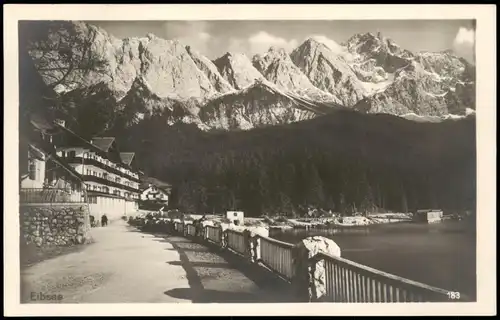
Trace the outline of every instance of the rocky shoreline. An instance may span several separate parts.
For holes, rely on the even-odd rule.
[[[272,218],[266,217],[261,218],[245,217],[243,225],[236,225],[228,221],[225,217],[213,215],[186,215],[183,217],[169,218],[166,213],[162,214],[153,212],[143,212],[135,218],[144,219],[144,224],[153,224],[164,223],[168,221],[178,222],[182,222],[189,224],[203,217],[202,225],[220,226],[224,230],[228,229],[242,232],[246,230],[264,236],[269,236],[269,230],[276,230],[316,229],[339,228],[345,228],[365,226],[393,223],[408,222],[412,220],[411,214],[402,213],[376,214],[367,217],[361,216],[338,217],[320,218],[300,218],[294,219],[283,217],[276,217]]]

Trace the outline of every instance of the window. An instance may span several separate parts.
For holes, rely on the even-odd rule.
[[[74,158],[76,155],[76,151],[73,150],[69,152],[68,157],[70,158]]]
[[[103,189],[105,193],[109,193],[109,188],[108,187],[104,187]]]
[[[36,164],[35,160],[29,160],[28,170],[29,174],[29,179],[34,180],[36,180]]]
[[[91,175],[91,170],[89,169],[86,170],[87,175]]]
[[[234,217],[237,217],[237,212],[235,212],[234,215]]]
[[[65,158],[66,156],[66,152],[64,151],[61,152],[61,157]]]

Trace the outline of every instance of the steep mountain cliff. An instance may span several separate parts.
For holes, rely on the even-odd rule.
[[[224,95],[210,101],[200,109],[199,115],[201,122],[210,128],[231,130],[232,129],[248,129],[270,125],[284,124],[313,118],[327,113],[334,109],[337,105],[318,102],[313,100],[307,99],[292,93],[282,91],[275,85],[265,80],[258,80],[252,85],[242,90]]]
[[[192,49],[191,47],[187,46],[186,49],[189,54],[198,68],[203,71],[217,92],[225,93],[235,90],[227,81],[224,77],[222,77],[214,63],[204,56],[197,52]]]
[[[311,82],[307,76],[303,74],[299,68],[292,61],[286,51],[282,48],[271,47],[268,52],[263,55],[256,55],[253,59],[253,64],[258,71],[269,81],[273,83],[283,90],[289,91],[306,97],[312,99],[322,101],[328,101],[340,103],[342,102],[333,95],[316,88]]]
[[[359,80],[350,66],[346,62],[342,56],[334,54],[328,47],[312,39],[309,39],[291,53],[291,59],[310,80],[318,88],[328,92],[335,96],[344,106],[351,106],[364,97],[367,93],[359,82]]]
[[[253,66],[249,58],[245,54],[237,53],[228,53],[223,56],[215,60],[214,63],[222,76],[236,89],[243,89],[254,83],[256,79],[262,79],[263,77],[261,73]]]
[[[245,129],[298,121],[319,116],[329,112],[328,108],[341,106],[369,113],[386,113],[402,116],[415,115],[418,119],[451,118],[455,115],[466,115],[475,109],[475,68],[449,52],[413,53],[398,46],[394,41],[379,34],[366,33],[355,35],[344,43],[333,48],[309,38],[289,55],[282,48],[272,47],[268,52],[250,58],[240,53],[228,53],[212,61],[189,46],[178,41],[161,39],[152,34],[138,38],[118,39],[100,28],[81,22],[59,22],[50,25],[45,36],[32,41],[27,48],[36,68],[46,84],[61,95],[70,96],[89,95],[98,87],[101,96],[109,95],[112,106],[121,116],[122,125],[136,123],[145,117],[166,114],[167,123],[185,122],[194,123],[204,129]],[[80,96],[76,101],[92,101],[93,97]],[[28,26],[35,31],[36,23],[32,22]],[[99,66],[91,64],[93,60],[101,62]],[[72,110],[70,106],[67,111],[73,117]]]

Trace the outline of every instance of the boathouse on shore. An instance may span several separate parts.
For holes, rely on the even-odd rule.
[[[415,222],[426,223],[434,223],[441,222],[441,221],[443,217],[443,212],[442,210],[434,209],[422,209],[424,210],[419,210],[415,213],[414,218]]]

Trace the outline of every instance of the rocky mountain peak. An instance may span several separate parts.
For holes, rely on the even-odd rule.
[[[255,80],[264,77],[252,64],[249,58],[244,53],[235,53],[227,52],[227,53],[213,62],[222,76],[230,85],[236,89],[242,89],[252,84]]]
[[[294,64],[290,57],[283,48],[272,47],[266,54],[253,56],[253,66],[270,82],[285,90],[321,100],[336,101],[332,95],[320,90],[313,85],[308,77],[301,71],[299,67]]]
[[[342,56],[335,53],[325,45],[313,39],[308,39],[291,53],[291,59],[296,66],[306,75],[314,86],[333,95],[341,105],[349,106],[355,103],[364,97],[365,91],[351,67],[347,64],[345,59]]]
[[[243,53],[229,52],[212,61],[186,43],[163,39],[150,33],[142,37],[131,37],[121,40],[109,34],[101,28],[82,22],[75,22],[72,26],[83,36],[94,33],[90,51],[105,60],[106,64],[103,74],[93,70],[87,73],[76,70],[71,72],[66,79],[79,83],[77,87],[60,85],[56,88],[58,92],[72,92],[76,95],[89,95],[88,86],[95,92],[99,85],[106,88],[101,95],[109,94],[131,113],[171,110],[172,122],[177,114],[189,114],[191,121],[200,120],[198,113],[209,106],[204,115],[210,115],[207,122],[199,125],[210,125],[217,123],[216,127],[233,127],[231,123],[221,124],[222,111],[233,115],[223,121],[237,121],[239,128],[296,121],[316,116],[316,112],[304,111],[307,105],[315,104],[328,105],[332,103],[369,112],[400,114],[411,112],[420,115],[440,115],[474,108],[474,91],[475,69],[463,59],[455,56],[451,51],[413,53],[403,49],[391,39],[378,32],[357,33],[345,43],[333,49],[319,39],[309,38],[289,54],[284,48],[273,46],[266,52],[250,58]],[[43,66],[68,68],[60,63],[65,61],[56,55],[41,55],[33,50],[31,57]],[[46,82],[59,75],[41,70],[40,74]]]

